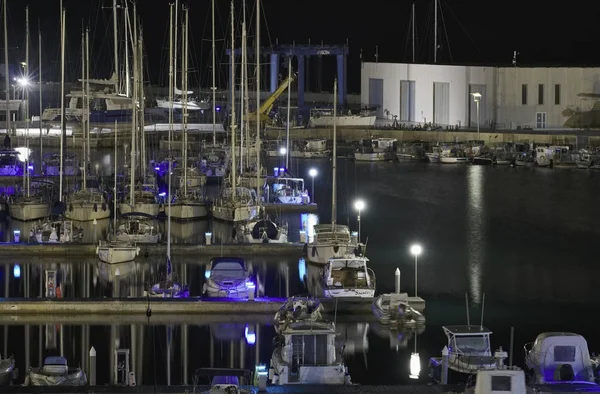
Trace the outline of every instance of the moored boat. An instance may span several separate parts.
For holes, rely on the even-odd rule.
[[[332,298],[345,298],[350,297],[369,298],[373,298],[375,293],[376,281],[374,272],[366,266],[369,260],[365,257],[359,256],[349,255],[347,256],[330,258],[321,273],[321,284],[325,297]]]
[[[83,386],[87,384],[87,378],[85,373],[79,368],[69,368],[65,357],[46,357],[43,366],[39,368],[30,368],[25,379],[25,386]]]
[[[139,255],[140,248],[128,242],[100,242],[96,249],[96,252],[100,260],[109,264],[116,264],[131,261],[135,259],[135,257]]]
[[[203,287],[203,293],[211,297],[242,298],[247,298],[249,293],[255,286],[251,279],[244,259],[240,257],[218,257],[211,260],[209,272],[206,273],[207,279]]]

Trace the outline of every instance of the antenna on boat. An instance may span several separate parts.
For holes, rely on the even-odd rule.
[[[483,328],[484,311],[485,301],[485,293],[483,293],[482,298],[482,306],[481,313],[480,324],[480,328]]]
[[[465,299],[466,309],[467,325],[470,325],[470,317],[469,306],[468,293],[465,293]]]

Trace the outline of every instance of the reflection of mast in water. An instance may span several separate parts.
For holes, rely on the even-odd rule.
[[[285,297],[288,298],[290,297],[290,292],[289,271],[289,266],[287,262],[280,262],[278,266],[280,278],[283,277],[284,282],[285,286]],[[280,290],[279,294],[281,295],[281,287]]]

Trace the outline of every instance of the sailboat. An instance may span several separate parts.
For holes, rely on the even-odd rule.
[[[337,211],[337,194],[336,189],[337,185],[336,174],[337,176],[336,165],[337,141],[336,142],[337,132],[337,81],[337,77],[334,82],[333,150],[332,169],[333,176],[332,183],[332,219],[331,224],[319,224],[314,226],[314,235],[312,240],[309,240],[307,251],[309,261],[313,263],[322,264],[327,264],[330,258],[337,257],[343,257],[354,252],[358,245],[358,239],[352,235],[348,226],[342,225],[336,223]]]
[[[84,158],[82,168],[82,189],[70,195],[67,202],[64,215],[68,219],[78,221],[89,221],[105,219],[110,217],[110,211],[107,205],[104,193],[97,188],[87,188],[87,146],[89,134],[89,83],[87,82],[89,78],[89,31],[86,31],[84,48],[85,55],[82,60],[85,66],[82,78],[83,94],[84,98],[83,113],[83,144]],[[61,141],[60,165],[61,199],[62,197],[62,176],[64,173],[64,161],[63,142]],[[64,131],[64,120],[61,120],[62,128]],[[64,57],[64,44],[62,51],[63,51],[62,57]],[[62,107],[64,111],[64,102]]]
[[[24,165],[26,170],[23,173],[23,180],[24,188],[21,195],[13,200],[9,205],[9,213],[12,218],[22,221],[36,220],[48,216],[50,212],[50,205],[44,195],[39,194],[31,195],[30,180],[29,159],[30,151],[28,150]],[[26,6],[26,60],[24,74],[28,78],[29,56],[29,8]],[[27,147],[29,146],[29,105],[26,105],[26,131]],[[29,104],[29,89],[24,89],[26,96],[25,100]],[[7,47],[4,51],[8,51]]]
[[[182,54],[182,75],[183,97],[183,144],[182,148],[183,152],[183,182],[180,182],[180,189],[174,200],[169,196],[171,200],[167,214],[171,217],[181,220],[202,218],[208,216],[208,209],[205,201],[204,194],[200,188],[206,183],[206,176],[198,171],[195,173],[188,174],[189,169],[187,164],[188,160],[188,112],[187,102],[188,98],[187,94],[188,78],[188,34],[189,18],[187,10],[184,10],[184,17],[185,21],[183,29],[183,34],[184,50]]]
[[[229,184],[223,188],[220,196],[215,199],[212,210],[214,219],[230,222],[240,222],[250,220],[257,216],[258,208],[256,192],[249,188],[241,187],[237,186],[236,149],[236,132],[237,128],[235,107],[236,103],[235,98],[235,89],[231,89],[231,166]],[[231,23],[232,53],[235,53],[235,42],[234,5],[232,1],[231,8]],[[231,84],[235,87],[235,56],[232,56],[231,67]]]
[[[150,288],[146,290],[147,296],[152,297],[184,298],[189,296],[189,291],[187,286],[173,280],[171,261],[171,199],[171,191],[172,185],[171,181],[172,175],[172,158],[169,156],[168,188],[167,231],[167,242],[166,265],[167,272],[166,280],[156,282]],[[172,141],[173,129],[173,87],[174,83],[173,78],[173,11],[173,6],[171,3],[170,8],[170,27],[169,34],[170,38],[169,49],[170,58],[169,87],[169,100],[171,104],[169,111],[169,141]],[[187,20],[187,8],[185,11]]]
[[[117,235],[117,207],[116,203],[117,187],[117,123],[115,120],[114,133],[115,150],[114,153],[114,181],[113,204],[113,216],[114,240],[109,242],[100,242],[96,250],[97,255],[99,256],[100,260],[108,264],[117,264],[134,260],[138,254],[139,256],[140,248],[134,245],[129,241],[120,241],[116,239]]]

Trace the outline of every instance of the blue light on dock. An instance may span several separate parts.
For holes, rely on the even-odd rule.
[[[155,171],[160,171],[160,167],[155,167],[155,169],[154,167]]]
[[[164,197],[168,194],[166,192],[162,192],[158,195],[161,197]]]
[[[211,274],[211,273],[210,269],[206,269],[205,272],[204,276],[205,276],[206,279],[209,279]]]
[[[304,283],[304,279],[306,275],[306,262],[304,258],[300,258],[298,264],[298,269],[299,277],[301,282]]]
[[[256,342],[256,335],[253,327],[251,328],[247,325],[246,324],[245,331],[245,338],[248,345],[254,345]]]
[[[20,278],[21,274],[20,264],[15,264],[14,268],[13,269],[13,274],[14,278]]]
[[[215,106],[215,110],[216,112],[220,112],[221,110],[221,106]]]

